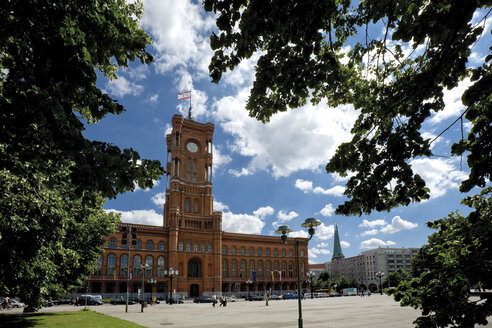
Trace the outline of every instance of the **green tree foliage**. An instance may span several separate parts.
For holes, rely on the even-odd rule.
[[[260,57],[256,66],[256,76],[247,105],[250,115],[265,123],[275,113],[302,106],[309,98],[315,105],[323,99],[330,105],[352,104],[361,114],[352,128],[353,140],[341,145],[326,167],[327,171],[345,176],[350,172],[356,173],[347,182],[345,194],[351,199],[337,207],[337,214],[354,215],[368,214],[373,210],[381,211],[429,198],[429,191],[421,177],[412,171],[409,160],[421,156],[431,156],[430,141],[421,135],[421,126],[432,114],[444,108],[443,91],[454,87],[467,76],[474,82],[464,93],[462,98],[466,108],[464,115],[473,125],[469,136],[453,145],[452,152],[458,155],[467,152],[470,175],[461,185],[460,190],[469,191],[475,186],[483,187],[490,178],[492,171],[492,129],[489,121],[492,116],[492,54],[486,57],[482,64],[475,67],[467,66],[471,48],[482,35],[486,16],[476,24],[470,23],[474,14],[480,15],[479,10],[492,6],[492,0],[458,1],[450,0],[430,1],[404,1],[384,0],[352,1],[347,0],[321,1],[204,0],[204,8],[217,14],[218,34],[212,34],[210,43],[215,52],[209,67],[212,80],[217,83],[225,71],[234,69],[240,62],[259,51]],[[384,31],[380,38],[371,38],[368,32],[370,28]]]
[[[492,286],[492,219],[492,188],[486,188],[478,195],[465,198],[462,203],[474,209],[465,217],[457,213],[452,213],[447,218],[436,220],[427,224],[430,228],[438,230],[429,237],[429,244],[424,246],[413,260],[412,265],[412,279],[404,281],[396,288],[395,299],[399,300],[404,305],[422,309],[422,315],[416,321],[418,327],[472,327],[476,324],[486,325],[488,316],[492,315],[492,297],[490,293],[482,295],[479,299],[470,297],[470,287],[480,285],[486,288]]]
[[[443,91],[454,88],[467,77],[472,83],[461,96],[465,109],[455,122],[467,120],[472,124],[470,133],[450,147],[453,155],[466,155],[470,174],[460,185],[460,191],[467,192],[475,187],[484,188],[492,179],[492,50],[478,66],[468,61],[472,48],[484,34],[485,21],[491,11],[492,0],[457,1],[453,0],[424,1],[420,0],[378,0],[356,1],[344,0],[320,1],[204,0],[205,10],[216,13],[218,32],[211,35],[210,43],[214,53],[209,68],[213,82],[219,82],[224,72],[234,69],[241,61],[259,52],[255,79],[246,108],[252,117],[266,123],[273,114],[302,106],[309,100],[315,105],[324,100],[332,107],[350,103],[361,112],[351,131],[352,141],[341,144],[326,166],[327,172],[345,176],[353,172],[346,185],[345,195],[350,199],[337,207],[336,213],[346,215],[370,214],[373,210],[388,211],[395,207],[429,199],[429,190],[421,177],[413,172],[410,163],[412,159],[432,156],[431,140],[424,137],[421,130],[423,123],[444,108]],[[421,277],[433,277],[421,284],[413,280],[401,303],[422,309],[424,317],[417,322],[420,327],[439,327],[447,315],[452,321],[469,326],[483,322],[485,316],[490,314],[490,303],[471,304],[467,292],[471,284],[481,280],[483,287],[491,288],[490,281],[482,277],[480,266],[488,275],[491,271],[489,261],[487,243],[475,242],[455,223],[460,214],[429,224],[440,231],[429,239],[430,245],[421,250],[423,256],[435,262]],[[474,218],[468,217],[470,230],[486,232],[490,224],[490,214],[476,209]],[[452,270],[452,250],[466,253],[469,260],[478,262]],[[466,199],[465,203],[486,201],[484,195]],[[435,237],[439,235],[449,236],[456,227],[455,240]],[[460,294],[454,290],[459,284],[463,290]],[[466,325],[459,315],[469,320]],[[452,248],[454,242],[461,247]]]
[[[387,277],[382,281],[383,288],[392,287],[394,287],[398,285],[403,281],[410,280],[411,276],[408,272],[403,270],[402,268],[398,268],[397,270],[389,273],[389,277]]]
[[[104,142],[87,140],[83,135],[84,122],[96,123],[107,114],[119,114],[124,110],[123,106],[96,87],[98,72],[109,78],[114,78],[118,67],[136,59],[147,64],[153,60],[144,48],[152,41],[140,27],[139,20],[142,14],[142,5],[139,1],[129,4],[122,0],[95,1],[29,0],[6,0],[0,7],[0,245],[0,294],[22,297],[29,305],[29,311],[39,308],[42,298],[61,293],[74,286],[80,285],[89,274],[102,249],[103,237],[115,229],[118,218],[103,211],[104,199],[135,188],[135,184],[147,189],[165,172],[158,161],[142,159],[133,149],[122,149]]]

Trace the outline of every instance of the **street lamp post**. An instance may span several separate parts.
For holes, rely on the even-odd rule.
[[[250,286],[253,281],[252,282],[249,278],[246,282],[246,283],[248,287],[248,300],[250,300],[250,288],[251,288]]]
[[[145,270],[150,267],[149,266],[146,262],[145,264],[141,264],[138,268],[141,270],[142,274],[142,287],[141,292],[142,290],[141,297],[141,312],[144,312],[144,292],[145,274]]]
[[[322,223],[314,218],[307,218],[301,227],[308,227],[309,239],[305,241],[296,240],[291,243],[287,242],[287,234],[293,231],[286,225],[280,226],[276,232],[277,234],[281,234],[281,239],[285,244],[290,245],[295,245],[296,251],[297,276],[298,294],[298,328],[302,328],[303,326],[302,312],[301,297],[301,281],[299,253],[299,244],[307,244],[313,236],[315,232],[315,227],[320,225]]]
[[[316,272],[310,271],[308,272],[307,273],[307,277],[309,278],[309,282],[311,295],[311,299],[313,299],[313,293],[312,286],[312,282],[316,274],[314,273]]]
[[[379,277],[380,287],[379,286],[380,290],[380,294],[382,295],[383,294],[382,291],[382,277],[384,276],[384,272],[380,271],[379,270],[376,274],[377,277]]]
[[[164,270],[164,276],[168,278],[169,278],[170,282],[169,296],[169,305],[172,305],[173,301],[172,294],[172,281],[174,277],[178,276],[178,270],[174,270],[171,266],[169,269],[170,270]]]

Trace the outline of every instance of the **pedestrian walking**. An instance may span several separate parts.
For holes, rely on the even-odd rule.
[[[264,294],[264,298],[265,300],[266,306],[269,306],[269,292],[268,291]]]
[[[214,308],[217,302],[217,297],[215,293],[215,291],[212,296],[212,305]]]

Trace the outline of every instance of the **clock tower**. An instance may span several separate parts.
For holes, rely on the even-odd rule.
[[[201,290],[220,290],[221,286],[220,277],[221,230],[222,212],[213,212],[212,181],[212,146],[214,127],[213,123],[200,123],[175,114],[172,119],[172,132],[166,136],[167,152],[166,199],[164,206],[163,227],[169,229],[168,266],[178,270],[192,280],[188,284],[194,284]],[[182,286],[189,291],[193,286]]]

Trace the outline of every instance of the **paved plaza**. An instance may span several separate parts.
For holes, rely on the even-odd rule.
[[[217,304],[214,309],[210,303],[195,304],[190,301],[180,304],[168,305],[163,303],[145,308],[142,314],[140,305],[129,305],[129,312],[125,313],[125,305],[116,305],[88,306],[92,310],[123,319],[151,328],[163,327],[206,328],[230,327],[235,328],[263,328],[280,327],[284,328],[297,327],[298,321],[298,304],[297,300],[270,301],[270,306],[266,307],[264,302],[238,300],[234,302],[229,302],[225,308]],[[406,307],[402,307],[389,296],[376,294],[369,297],[354,296],[303,300],[302,305],[304,324],[305,328],[321,327],[326,328],[335,327],[339,328],[358,327],[398,328],[415,327],[412,323],[419,314],[419,311]],[[68,305],[61,305],[39,310],[43,312],[75,311],[84,308]],[[15,308],[14,312],[22,312]],[[488,327],[492,327],[489,323]]]

